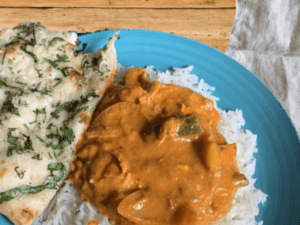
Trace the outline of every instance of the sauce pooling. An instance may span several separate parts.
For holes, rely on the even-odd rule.
[[[129,71],[124,77],[122,82],[112,84],[98,106],[89,128],[77,145],[76,156],[72,164],[69,177],[71,182],[78,187],[82,197],[93,205],[112,222],[123,225],[136,224],[165,225],[169,224],[180,225],[206,225],[223,217],[228,213],[232,206],[232,200],[238,188],[249,184],[247,178],[239,172],[235,161],[237,148],[235,143],[228,144],[223,136],[218,133],[217,126],[221,116],[213,106],[213,102],[191,90],[170,84],[166,85],[156,82],[151,83],[147,80],[145,70],[138,67]]]

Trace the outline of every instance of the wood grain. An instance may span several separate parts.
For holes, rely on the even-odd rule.
[[[107,29],[111,30],[118,29],[142,29],[163,31],[194,39],[207,44],[223,52],[226,50],[230,37],[232,25],[235,14],[235,9],[207,9],[203,10],[195,9],[110,9],[88,8],[50,8],[46,9],[26,8],[1,8],[0,25],[0,31],[5,26],[13,27],[25,20],[33,22],[40,22],[52,31],[59,30],[75,31],[80,33],[91,32]]]
[[[85,0],[87,1],[79,0],[24,0],[0,0],[0,6],[9,7],[88,7],[115,8],[235,8],[235,0]]]

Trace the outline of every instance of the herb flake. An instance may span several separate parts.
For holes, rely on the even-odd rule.
[[[25,172],[24,171],[18,172],[19,167],[17,167],[19,166],[15,167],[15,172],[16,172],[18,177],[21,179],[25,178],[24,177]]]

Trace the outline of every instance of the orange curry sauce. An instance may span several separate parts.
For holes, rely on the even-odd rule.
[[[165,85],[158,82],[149,83],[144,69],[136,68],[129,71],[124,77],[122,82],[112,84],[99,104],[89,127],[77,145],[76,155],[71,167],[69,179],[79,190],[82,197],[93,205],[102,213],[106,215],[113,224],[184,225],[206,225],[223,217],[228,213],[232,206],[232,200],[238,188],[248,185],[248,179],[240,173],[236,163],[236,143],[228,144],[223,136],[218,133],[217,126],[220,116],[213,106],[213,102],[189,89],[179,87],[171,84]]]

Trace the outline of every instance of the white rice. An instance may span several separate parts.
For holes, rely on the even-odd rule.
[[[229,111],[227,112],[218,108],[216,102],[220,99],[211,95],[215,88],[205,83],[203,79],[198,80],[196,75],[191,74],[193,66],[182,68],[173,68],[173,71],[168,71],[162,72],[158,71],[154,71],[152,66],[148,66],[146,70],[148,74],[148,78],[152,81],[159,81],[166,84],[171,83],[192,89],[215,102],[214,106],[222,116],[218,126],[219,131],[226,139],[228,143],[237,142],[237,159],[240,171],[249,179],[249,185],[238,190],[233,201],[233,206],[228,215],[215,224],[222,225],[262,225],[263,221],[257,222],[255,218],[259,213],[259,209],[258,205],[266,202],[267,195],[260,190],[255,188],[254,185],[256,179],[251,178],[255,171],[256,161],[252,154],[257,152],[256,144],[257,136],[253,134],[248,130],[243,130],[242,127],[245,123],[241,110]],[[77,191],[73,186],[66,182],[65,186],[61,188],[55,197],[44,212],[34,221],[33,225],[67,225],[65,224],[83,225],[87,224],[90,220],[95,220],[99,221],[99,225],[109,225],[107,218],[98,212],[94,207],[89,204],[84,202],[78,195]],[[120,81],[125,73],[132,67],[122,67],[119,63],[117,74],[114,80]]]

